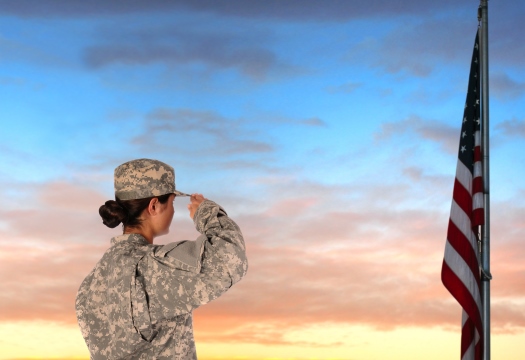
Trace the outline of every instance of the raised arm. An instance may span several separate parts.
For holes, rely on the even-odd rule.
[[[203,199],[195,209],[193,218],[196,228],[202,234],[196,241],[185,241],[169,244],[159,248],[154,254],[148,267],[153,279],[150,290],[161,305],[163,316],[169,317],[186,313],[195,308],[219,297],[246,274],[248,267],[243,236],[239,227],[226,213],[219,205],[212,201]]]

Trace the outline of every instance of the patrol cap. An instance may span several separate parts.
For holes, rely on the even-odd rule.
[[[137,159],[124,163],[116,168],[114,174],[114,180],[115,196],[121,200],[126,200],[139,199],[163,195],[173,193],[177,196],[191,196],[176,190],[175,185],[175,175],[174,168],[158,160],[146,159]]]

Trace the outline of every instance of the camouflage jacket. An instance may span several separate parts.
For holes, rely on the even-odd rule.
[[[218,297],[246,274],[247,266],[244,241],[240,229],[219,205],[206,199],[197,209],[194,219],[197,230],[202,234],[194,241],[183,241],[162,245],[149,244],[140,234],[125,234],[111,239],[111,246],[81,284],[76,300],[76,312],[79,325],[93,360],[109,359],[148,360],[196,359],[192,322],[192,310]]]

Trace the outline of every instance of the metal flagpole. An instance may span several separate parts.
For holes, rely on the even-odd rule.
[[[481,230],[481,289],[483,312],[482,310],[483,330],[483,360],[490,360],[491,356],[490,337],[490,281],[492,278],[490,271],[490,199],[489,144],[489,93],[488,48],[488,0],[480,0],[481,20],[481,80],[482,122],[481,131],[482,141],[481,145],[482,157],[482,170],[484,193],[484,224]]]

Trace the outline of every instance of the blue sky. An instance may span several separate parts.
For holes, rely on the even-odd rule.
[[[0,246],[11,260],[1,267],[3,274],[16,274],[23,262],[16,255],[34,247],[50,250],[33,258],[31,268],[50,281],[65,270],[70,276],[50,288],[34,286],[31,273],[18,275],[29,285],[21,285],[14,276],[12,292],[0,302],[1,309],[9,309],[22,291],[30,299],[37,290],[49,293],[32,312],[15,311],[0,322],[48,320],[74,327],[74,314],[69,310],[46,312],[46,301],[64,293],[64,305],[73,298],[79,283],[103,252],[115,230],[104,229],[97,217],[97,207],[112,196],[112,170],[122,162],[141,157],[157,158],[176,167],[177,187],[186,192],[200,192],[223,205],[244,230],[254,265],[238,295],[210,307],[220,313],[236,302],[261,296],[263,307],[244,311],[239,322],[257,321],[277,330],[279,324],[319,324],[325,315],[332,321],[380,328],[435,327],[453,331],[459,322],[459,309],[438,282],[451,198],[459,134],[476,26],[477,1],[248,1],[99,1],[5,0],[0,3],[0,111],[3,140],[0,146],[0,189],[3,200]],[[502,315],[495,315],[495,331],[523,334],[525,326],[523,275],[524,198],[525,84],[525,50],[522,39],[525,2],[506,0],[490,0],[490,43],[491,193],[493,217],[494,258],[506,264],[495,264],[494,296]],[[333,262],[338,275],[323,269],[314,288],[320,303],[287,318],[269,310],[274,303],[260,293],[269,282],[286,296],[289,282],[305,280],[317,260],[303,261],[321,252],[324,261]],[[361,290],[371,296],[364,302],[400,314],[394,320],[375,312],[368,317],[328,316],[333,313],[359,313],[363,299],[354,296],[354,285],[341,290],[349,299],[346,305],[324,290],[323,275],[330,284],[350,271],[359,271],[368,285]],[[391,289],[406,281],[406,268],[425,275],[406,282],[406,290],[391,296],[400,304],[428,289],[410,311],[382,301],[380,288]],[[196,236],[180,203],[175,221],[174,238]],[[378,276],[386,267],[396,269],[384,280]],[[266,341],[279,343],[278,334],[270,332]],[[267,261],[274,262],[274,270],[264,268]],[[41,269],[35,261],[52,262]],[[260,319],[269,311],[271,320]],[[77,259],[78,251],[89,255]]]

